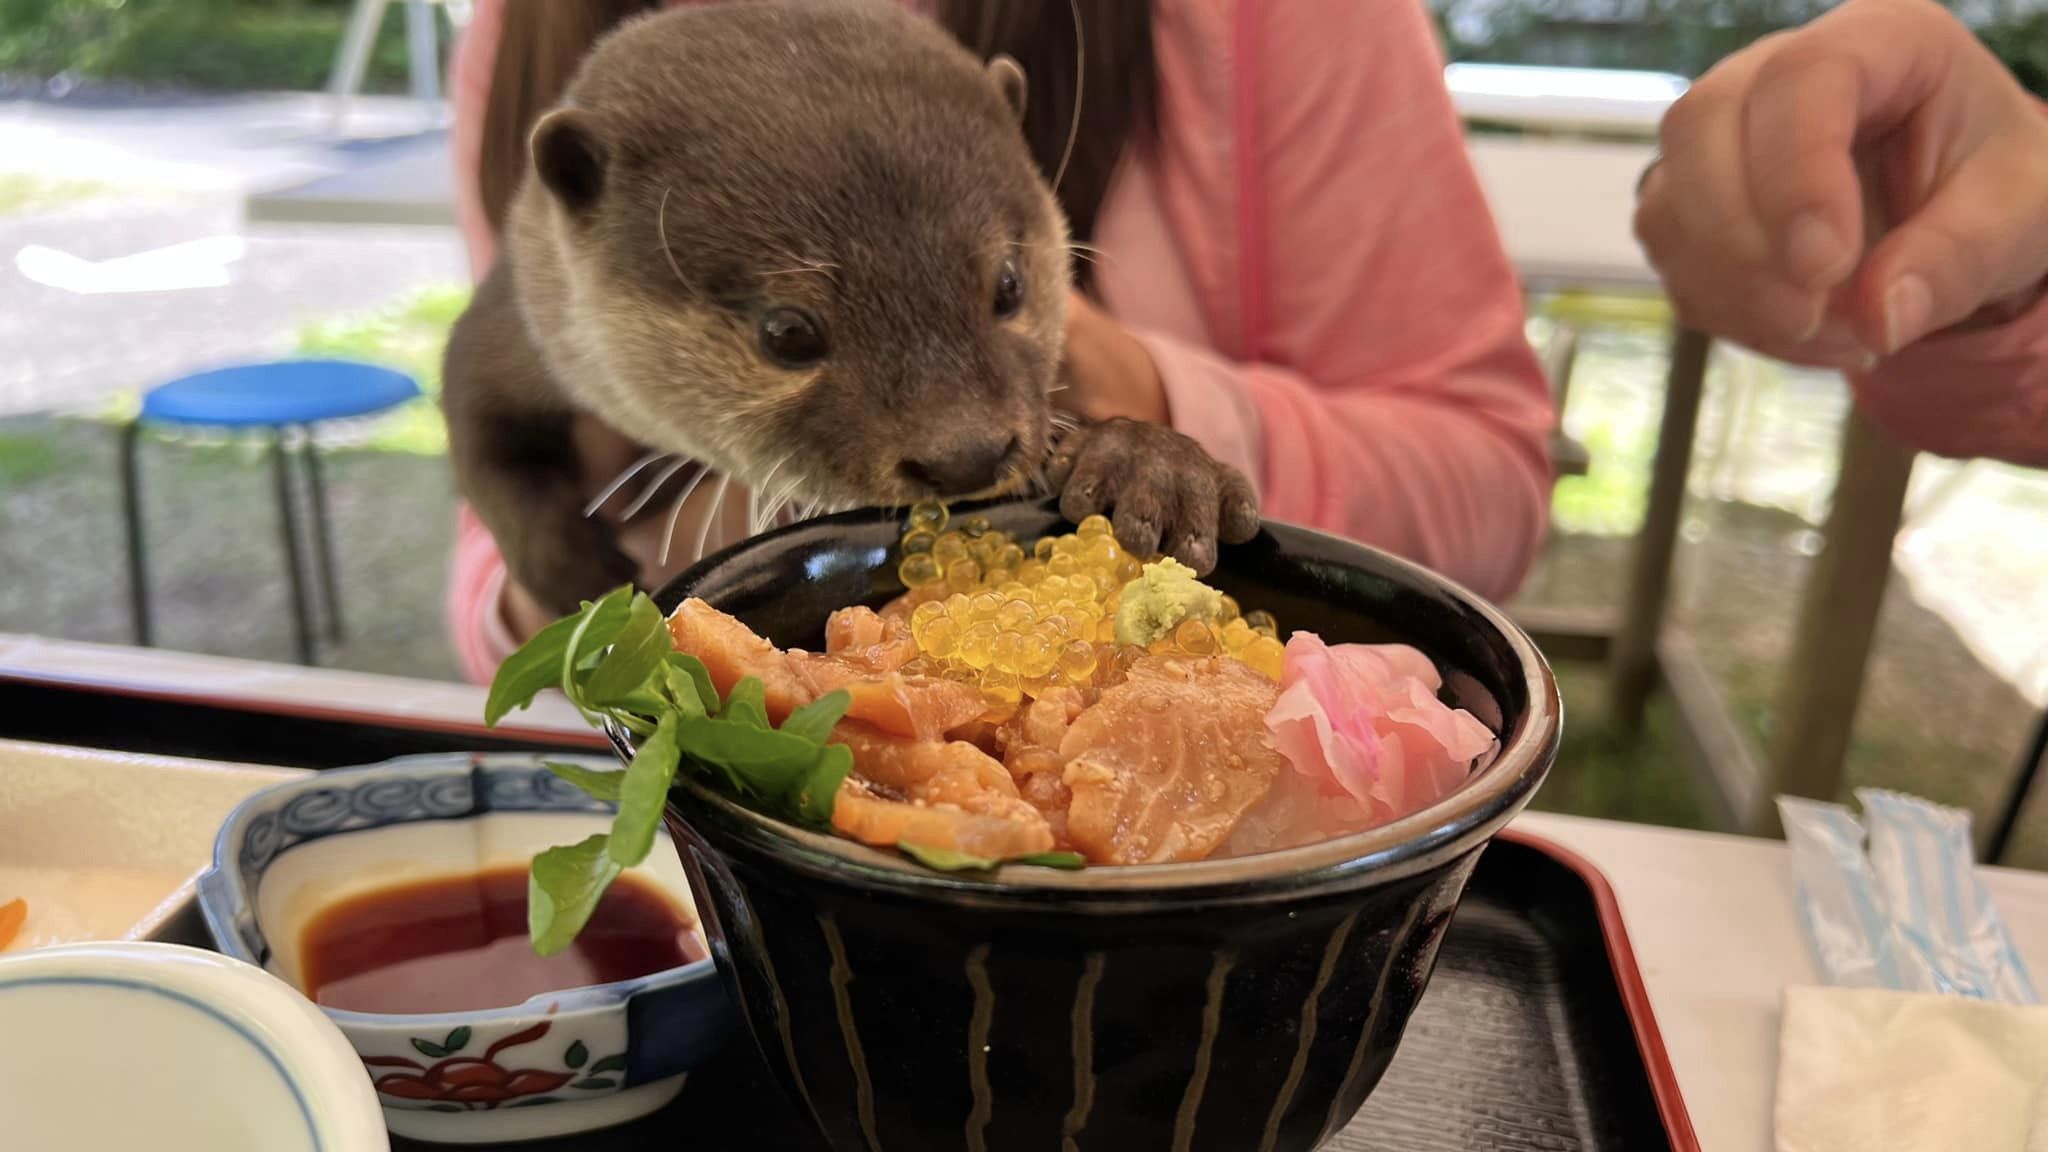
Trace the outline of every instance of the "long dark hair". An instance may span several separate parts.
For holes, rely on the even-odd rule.
[[[1155,130],[1157,72],[1150,4],[1144,0],[940,0],[937,19],[964,45],[986,58],[1002,52],[1020,61],[1029,82],[1023,131],[1046,180],[1058,179],[1057,192],[1075,241],[1090,242],[1109,183],[1128,145]],[[659,0],[507,0],[482,131],[478,179],[483,207],[493,229],[502,232],[506,212],[527,166],[526,138],[537,117],[558,100],[582,56],[603,33],[634,14],[661,7]],[[1074,272],[1085,287],[1091,265],[1080,260]],[[1080,120],[1074,119],[1077,93],[1080,97]]]

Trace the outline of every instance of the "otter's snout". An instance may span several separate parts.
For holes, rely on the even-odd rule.
[[[967,495],[994,487],[1000,478],[1003,469],[1020,447],[1018,437],[993,434],[932,445],[918,454],[905,457],[897,467],[904,478],[940,497]]]

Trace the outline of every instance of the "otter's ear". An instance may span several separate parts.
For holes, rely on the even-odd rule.
[[[537,123],[529,141],[536,174],[565,210],[575,217],[584,215],[594,208],[603,191],[608,151],[589,114],[577,108],[559,108],[544,115]]]
[[[1013,58],[1005,54],[997,54],[990,59],[987,66],[988,73],[1016,117],[1021,122],[1024,116],[1028,89],[1026,76],[1020,64]]]

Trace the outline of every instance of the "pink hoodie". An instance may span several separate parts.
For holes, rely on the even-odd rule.
[[[1524,336],[1522,298],[1463,147],[1461,126],[1442,80],[1443,60],[1421,0],[1321,4],[1214,0],[1155,4],[1160,138],[1132,149],[1110,190],[1096,232],[1098,289],[1107,311],[1144,341],[1162,374],[1174,425],[1241,470],[1260,488],[1264,514],[1362,540],[1429,565],[1489,596],[1506,597],[1518,586],[1544,538],[1551,474],[1545,445],[1555,420],[1550,393]],[[475,187],[479,127],[504,0],[481,0],[454,62],[455,148],[462,220],[479,277],[495,255]],[[487,532],[464,508],[449,602],[459,650],[471,677],[486,680],[509,647],[498,603],[504,566]]]

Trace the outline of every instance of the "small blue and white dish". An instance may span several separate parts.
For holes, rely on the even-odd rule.
[[[537,852],[609,829],[612,809],[551,774],[536,756],[514,754],[422,755],[307,776],[256,792],[231,813],[217,837],[213,863],[199,881],[199,904],[218,949],[304,989],[302,938],[316,916],[342,901],[412,883],[526,865]],[[322,1008],[348,1038],[367,1069],[393,1134],[449,1144],[547,1138],[621,1123],[655,1111],[679,1093],[685,1074],[715,1053],[736,1020],[709,958],[634,979],[541,994],[513,1007],[403,1015]],[[670,897],[692,925],[699,919],[677,854],[664,833],[646,862],[631,871]]]

